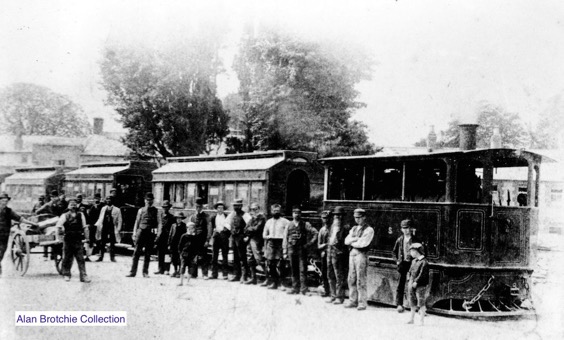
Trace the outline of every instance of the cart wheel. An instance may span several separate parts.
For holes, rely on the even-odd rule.
[[[62,246],[55,246],[52,248],[53,256],[53,257],[57,271],[61,276],[62,274],[62,256],[63,258],[62,251]]]
[[[16,233],[13,238],[11,244],[11,258],[16,270],[23,276],[27,271],[29,266],[30,254],[30,246],[28,241],[22,233]]]

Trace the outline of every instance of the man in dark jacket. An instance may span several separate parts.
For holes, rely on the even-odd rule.
[[[204,202],[202,198],[198,197],[196,200],[196,212],[188,218],[187,224],[190,222],[194,223],[195,242],[195,246],[198,250],[198,261],[202,269],[202,275],[206,281],[208,278],[208,271],[209,263],[208,248],[211,237],[211,226],[208,221],[209,217],[203,210],[203,206]],[[197,266],[194,266],[190,269],[192,278],[197,278],[198,273]]]
[[[324,290],[323,297],[331,296],[331,291],[329,282],[328,277],[328,265],[327,252],[330,226],[329,221],[331,212],[327,210],[322,212],[321,215],[322,226],[318,233],[318,240],[317,247],[320,254],[322,283]]]
[[[145,278],[149,277],[148,272],[152,248],[153,250],[154,239],[157,232],[161,227],[161,215],[156,207],[153,206],[154,199],[154,195],[150,192],[145,195],[145,206],[138,211],[135,223],[134,222],[133,239],[135,246],[132,265],[130,272],[126,277],[135,277],[137,270],[139,259],[144,250],[144,258],[143,275]]]
[[[12,221],[27,223],[32,225],[38,228],[38,224],[30,221],[21,217],[15,212],[7,206],[8,202],[11,198],[7,193],[3,192],[0,195],[0,276],[2,275],[2,269],[1,264],[3,257],[8,245],[8,242],[12,225]]]
[[[338,206],[333,209],[333,221],[328,231],[327,257],[328,277],[331,294],[330,299],[326,302],[336,304],[343,304],[345,297],[346,282],[348,267],[348,247],[343,243],[350,230],[349,226],[344,223],[344,218],[345,212],[342,207]]]
[[[263,269],[265,273],[265,278],[267,278],[266,266],[263,260],[263,257],[261,252],[263,244],[263,240],[262,235],[266,220],[265,216],[259,212],[259,205],[256,203],[252,203],[250,207],[250,214],[252,218],[246,226],[244,232],[245,237],[244,240],[248,245],[249,260],[248,262],[251,276],[249,280],[245,281],[245,284],[257,284],[257,275],[256,268],[259,264]]]
[[[231,238],[233,246],[233,262],[235,274],[230,280],[232,282],[240,281],[240,283],[244,283],[247,279],[249,274],[249,270],[246,251],[246,244],[244,240],[244,231],[246,226],[250,221],[252,217],[247,213],[242,210],[243,203],[242,199],[235,199],[233,203],[233,212],[228,215],[226,222],[226,224],[231,231]]]
[[[91,247],[93,248],[92,253],[95,253],[99,248],[96,241],[96,236],[97,230],[96,223],[99,219],[100,213],[105,203],[101,202],[101,194],[97,192],[94,196],[94,203],[87,211],[87,223],[89,228],[88,237],[87,235]],[[84,261],[90,261],[87,255]]]
[[[301,209],[295,205],[292,210],[293,219],[288,226],[283,238],[283,251],[284,257],[289,259],[292,276],[292,289],[288,291],[288,294],[297,294],[301,292],[303,295],[307,295],[308,291],[306,283],[307,265],[307,249],[317,241],[317,230],[311,226],[309,222],[306,222],[301,219]]]
[[[164,200],[162,207],[162,211],[160,211],[162,223],[155,240],[155,246],[158,252],[158,270],[154,273],[158,275],[163,274],[169,270],[165,266],[165,256],[168,250],[168,241],[171,227],[175,222],[175,217],[170,213],[170,209],[172,206],[168,200]]]
[[[48,203],[46,203],[34,213],[38,214],[36,215],[45,214],[50,214],[54,216],[59,216],[63,213],[66,208],[61,206],[58,191],[54,190],[50,193],[51,199]]]
[[[218,261],[220,250],[222,254],[222,271],[224,279],[228,279],[228,266],[229,238],[231,233],[225,223],[228,215],[224,210],[225,206],[222,201],[218,201],[214,206],[216,213],[210,218],[210,222],[212,231],[213,255],[212,260],[212,279],[218,279],[218,269],[219,265]]]
[[[403,303],[405,287],[407,276],[412,260],[409,249],[412,244],[419,242],[413,234],[413,227],[411,219],[405,219],[400,223],[402,234],[396,241],[393,250],[393,255],[396,262],[398,271],[400,275],[400,278],[396,293],[395,305],[397,306],[397,311],[401,314],[404,310]]]
[[[34,204],[34,205],[31,212],[34,214],[35,214],[38,209],[42,207],[45,203],[45,197],[46,196],[42,195],[38,197],[38,202]]]

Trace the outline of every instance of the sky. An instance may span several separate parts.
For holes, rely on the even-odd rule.
[[[360,45],[373,56],[375,63],[372,79],[358,84],[359,101],[366,103],[366,107],[358,110],[352,117],[368,124],[370,140],[377,145],[409,146],[426,135],[432,124],[439,130],[446,128],[448,121],[454,118],[472,122],[478,103],[484,100],[520,114],[525,122],[533,125],[555,96],[564,95],[564,2],[559,0],[535,1],[489,1],[403,0],[355,1],[287,0],[283,1],[249,0],[227,1],[108,1],[0,0],[0,88],[15,82],[28,82],[46,86],[69,97],[82,106],[89,118],[104,117],[106,130],[119,131],[121,127],[112,108],[104,105],[105,94],[100,85],[99,63],[103,46],[109,42],[155,45],[160,43],[181,41],[186,32],[197,30],[200,22],[213,22],[227,31],[221,54],[224,60],[225,72],[218,78],[218,93],[220,98],[237,90],[237,80],[231,65],[243,24],[249,21],[275,23],[309,39],[332,40],[335,46]]]

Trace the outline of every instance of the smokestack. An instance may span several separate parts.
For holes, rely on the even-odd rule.
[[[94,118],[93,123],[93,134],[98,135],[102,135],[103,133],[103,124],[104,122],[103,118]]]
[[[434,130],[434,125],[431,125],[431,129],[427,137],[427,143],[428,151],[431,152],[435,150],[437,146],[437,136]]]
[[[462,150],[472,150],[476,149],[476,131],[479,124],[459,124],[459,148]]]

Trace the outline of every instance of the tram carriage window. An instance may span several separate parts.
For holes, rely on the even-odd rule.
[[[483,165],[478,162],[461,162],[458,167],[457,188],[457,201],[467,203],[481,203],[483,195],[482,191],[483,185]]]
[[[203,199],[205,205],[206,204],[208,203],[208,183],[198,183],[197,186],[197,196]]]
[[[237,193],[236,198],[242,199],[243,201],[243,205],[246,206],[249,204],[249,195],[248,197],[249,191],[249,184],[247,183],[237,183]]]
[[[264,201],[264,192],[263,183],[261,182],[252,182],[251,185],[251,195],[249,204],[255,202],[259,204],[259,207]]]
[[[406,163],[406,169],[405,200],[419,202],[445,202],[446,184],[446,164],[441,161],[430,161],[428,162],[418,162]]]
[[[366,168],[365,193],[365,200],[402,201],[402,173],[403,165],[400,163],[391,163],[379,166],[370,166]]]
[[[213,207],[220,199],[220,187],[218,183],[211,183],[209,184],[208,201],[208,207],[213,208]]]
[[[231,203],[232,203],[235,197],[235,194],[234,189],[235,185],[232,183],[227,183],[225,184],[224,197],[224,201],[228,207],[231,207]]]
[[[329,182],[328,199],[339,200],[362,200],[363,174],[363,167],[331,167],[329,170]]]
[[[195,204],[196,190],[196,183],[187,183],[186,186],[186,208],[194,208]]]

